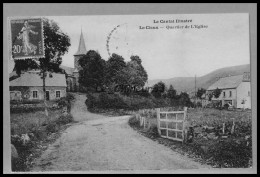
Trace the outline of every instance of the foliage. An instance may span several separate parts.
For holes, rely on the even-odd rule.
[[[171,84],[169,88],[167,91],[167,96],[166,97],[170,99],[176,99],[177,93],[177,92],[173,87]]]
[[[110,57],[106,63],[105,74],[106,72],[105,78],[106,84],[107,86],[111,86],[113,84],[117,85],[126,84],[125,70],[126,66],[126,62],[125,62],[123,57],[114,53],[113,53],[111,57]]]
[[[175,142],[171,140],[166,139],[158,138],[154,135],[158,128],[154,128],[154,134],[150,131],[145,131],[145,135],[160,142],[160,144],[164,144],[169,146],[175,150],[181,152],[181,153],[186,152],[189,156],[198,158],[204,162],[218,168],[247,168],[252,166],[252,128],[251,111],[233,111],[210,109],[188,109],[188,115],[187,117],[190,123],[194,128],[195,137],[192,142],[183,144]],[[144,113],[140,115],[149,119],[151,127],[156,127],[157,125],[156,114],[151,115],[151,112],[157,113],[152,110],[148,111],[144,110]],[[134,117],[129,120],[129,124],[133,127],[141,130],[141,132],[144,132]],[[232,135],[232,131],[233,119],[234,117],[235,125],[234,133]],[[222,133],[223,124],[225,121],[225,134]],[[212,139],[208,136],[213,134],[215,135],[216,139]],[[213,127],[210,132],[204,127]],[[222,136],[228,137],[223,139]]]
[[[221,93],[221,89],[217,88],[214,90],[213,89],[213,93],[212,93],[215,98],[219,98],[219,97]]]
[[[190,100],[189,95],[185,92],[181,92],[179,96],[178,94],[178,105],[183,106],[185,106],[190,107],[192,104]]]
[[[104,92],[94,96],[94,94],[88,94],[87,99],[85,102],[87,106],[90,110],[94,108],[105,109],[118,109],[131,110],[135,110],[147,108],[151,108],[155,106],[156,105],[151,98],[147,98],[137,95],[126,96],[122,95],[119,93],[109,94]]]
[[[35,149],[36,149],[44,142],[49,141],[49,134],[57,132],[61,128],[60,125],[64,125],[72,121],[72,116],[69,114],[65,116],[61,114],[61,110],[52,110],[49,112],[51,120],[47,122],[47,118],[42,112],[26,113],[15,114],[11,113],[11,142],[17,150],[19,157],[18,159],[12,161],[12,171],[29,171],[28,167],[30,164],[30,160],[32,160],[31,155],[35,153]],[[29,139],[24,139],[23,136],[27,134],[29,137]]]
[[[141,126],[140,125],[140,121],[134,116],[130,118],[128,122],[130,126],[137,127]]]
[[[201,99],[202,99],[202,95],[206,93],[206,89],[202,88],[198,89],[197,93],[197,97]]]
[[[147,73],[142,65],[142,62],[139,56],[132,56],[130,57],[131,61],[127,62],[126,67],[124,70],[126,78],[127,83],[130,85],[139,86],[139,87],[143,87],[148,79],[148,77]]]
[[[103,87],[104,82],[105,70],[106,64],[105,60],[103,60],[98,52],[93,50],[89,50],[86,55],[82,56],[79,60],[79,64],[81,67],[81,69],[79,71],[79,83],[83,86],[88,88],[89,87],[97,90],[98,87]]]
[[[153,87],[151,94],[156,98],[162,98],[164,91],[165,93],[166,87],[165,82],[164,84],[161,80],[160,82],[156,83]]]

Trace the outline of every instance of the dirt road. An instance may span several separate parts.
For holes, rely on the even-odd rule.
[[[37,159],[36,164],[32,171],[86,171],[93,170],[97,171],[110,170],[140,170],[185,169],[208,168],[208,166],[204,166],[186,157],[182,156],[174,151],[143,136],[134,131],[127,123],[129,116],[113,117],[107,117],[94,114],[88,112],[84,103],[86,98],[85,95],[76,95],[76,100],[73,105],[72,112],[75,120],[79,121],[79,122],[69,127],[55,143],[49,146],[49,147],[39,159]]]

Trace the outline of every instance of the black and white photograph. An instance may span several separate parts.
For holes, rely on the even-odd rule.
[[[8,118],[8,132],[11,173],[150,173],[199,173],[226,170],[252,169],[254,165],[253,145],[256,141],[252,128],[253,122],[252,110],[255,105],[252,90],[252,60],[256,60],[251,52],[250,33],[250,14],[245,12],[215,13],[173,13],[126,14],[46,15],[7,16],[5,27],[7,31],[6,57],[5,59],[8,91],[4,92],[8,106],[5,110]]]

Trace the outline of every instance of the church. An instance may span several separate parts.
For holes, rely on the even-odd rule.
[[[60,68],[64,69],[67,75],[66,79],[67,85],[67,91],[72,92],[84,91],[83,90],[84,88],[80,86],[79,81],[78,83],[79,77],[79,73],[80,67],[78,63],[78,61],[80,58],[81,57],[87,53],[87,52],[83,35],[82,31],[81,31],[79,43],[78,49],[77,51],[74,55],[74,68],[69,67],[60,65]]]

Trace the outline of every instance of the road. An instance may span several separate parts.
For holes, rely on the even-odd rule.
[[[188,169],[209,168],[208,166],[202,165],[185,156],[183,156],[164,146],[148,138],[141,135],[132,129],[128,124],[129,116],[112,117],[108,117],[91,113],[86,109],[85,103],[86,95],[75,94],[76,99],[73,103],[71,112],[74,118],[77,122],[68,128],[55,143],[51,144],[39,159],[37,159],[35,167],[30,171],[88,171],[93,170],[97,171],[112,170],[161,170],[165,169],[169,170],[178,169]]]

